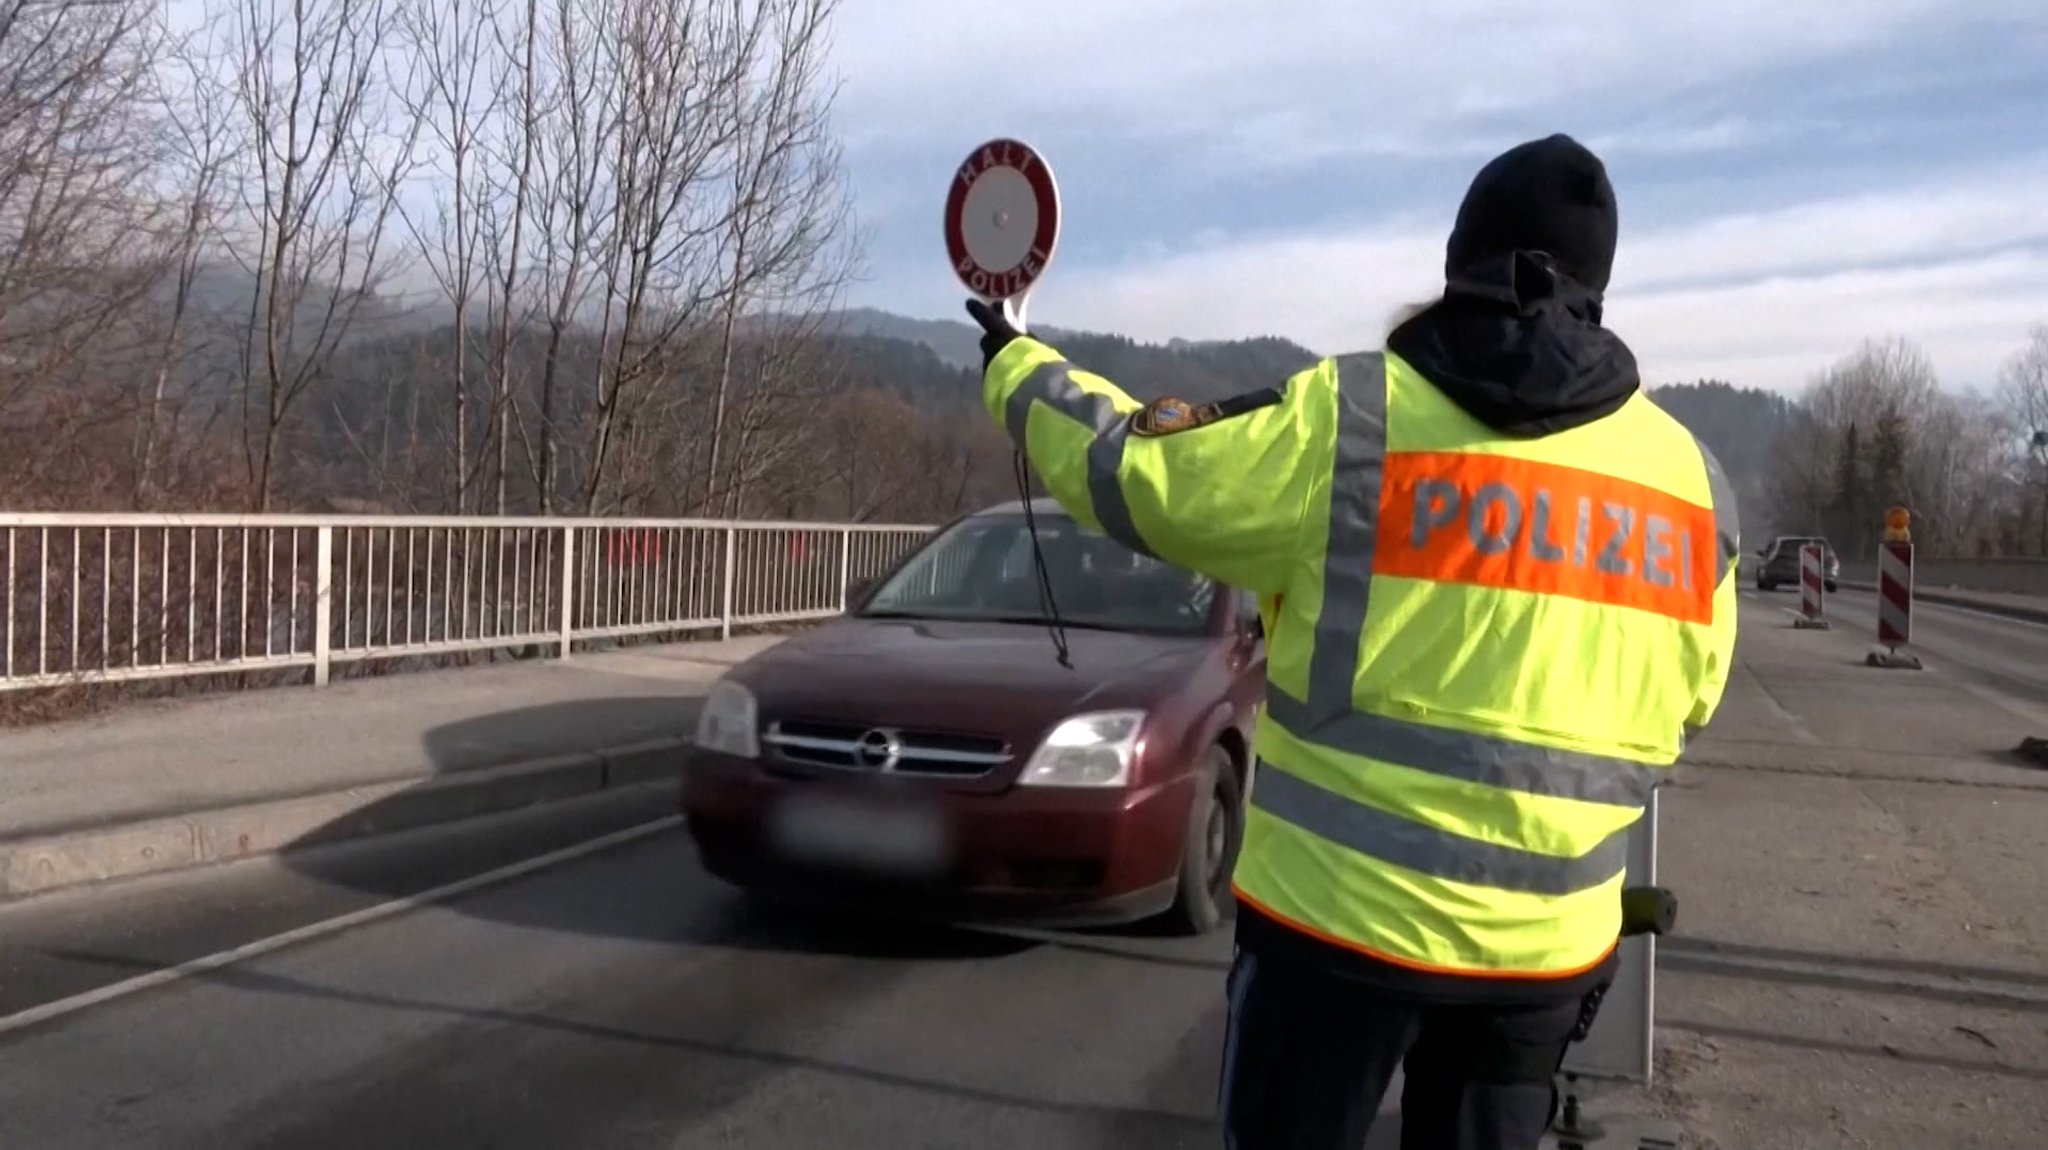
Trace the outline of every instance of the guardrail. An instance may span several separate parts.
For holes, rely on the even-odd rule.
[[[2039,596],[2048,596],[2048,559],[2032,558],[1971,559],[1930,557],[1923,554],[1915,558],[1915,583],[1924,587],[1945,587],[1970,591]],[[1875,582],[1876,563],[1844,560],[1842,578],[1854,582]]]
[[[934,531],[927,526],[639,519],[0,514],[0,549],[7,595],[0,659],[0,691],[305,667],[324,685],[336,663],[533,647],[567,656],[578,642],[710,630],[729,638],[734,628],[826,618],[844,611],[850,584],[880,575]]]

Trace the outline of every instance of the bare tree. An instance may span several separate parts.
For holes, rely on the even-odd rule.
[[[2009,359],[2002,369],[1999,400],[2025,450],[2023,470],[2027,473],[2036,511],[2038,553],[2048,556],[2048,323],[2033,325],[2028,345]]]
[[[495,86],[501,96],[490,119],[495,129],[488,138],[497,173],[489,194],[478,205],[490,276],[490,296],[487,306],[491,346],[493,505],[499,516],[508,512],[508,482],[515,395],[512,355],[516,334],[533,314],[528,305],[523,257],[533,212],[536,162],[543,124],[541,73],[542,8],[538,0],[524,0],[516,31],[508,31],[503,21],[493,21],[497,66]],[[516,97],[505,96],[516,88]]]
[[[605,355],[592,374],[581,505],[592,515],[604,508],[616,437],[623,423],[632,423],[678,357],[674,343],[699,323],[717,288],[708,258],[718,224],[712,190],[730,136],[713,109],[746,79],[743,43],[748,29],[724,17],[725,4],[628,0],[613,9],[614,35],[601,40],[617,127],[605,171],[613,210],[598,258],[603,288],[600,336]]]
[[[231,247],[254,280],[241,347],[244,446],[253,506],[267,511],[273,497],[280,443],[293,408],[312,386],[327,378],[335,352],[362,321],[374,319],[375,295],[393,270],[387,228],[412,159],[419,123],[401,114],[386,70],[395,22],[385,0],[241,0],[231,20],[238,70],[233,102],[250,136],[251,158],[242,174],[244,219],[236,221]]]
[[[757,307],[813,335],[807,323],[828,308],[855,269],[861,239],[852,229],[840,154],[828,124],[836,89],[823,75],[828,31],[837,0],[761,0],[753,8],[744,43],[743,74],[762,76],[756,86],[735,88],[727,106],[733,150],[725,240],[728,268],[705,473],[709,490],[722,490],[715,507],[729,516],[744,499],[744,485],[721,472],[721,459],[732,387],[733,354],[740,316]]]
[[[239,137],[232,131],[225,88],[220,81],[220,59],[213,43],[181,44],[168,63],[169,152],[164,164],[168,201],[176,210],[168,252],[169,299],[153,368],[146,377],[147,390],[136,425],[133,499],[137,506],[149,506],[157,496],[161,480],[158,469],[164,445],[179,441],[183,406],[171,394],[174,381],[192,382],[191,362],[198,349],[190,341],[200,327],[195,288],[213,248],[228,167],[238,156]]]
[[[2012,476],[2009,423],[1994,401],[1973,392],[1943,396],[1940,404],[1925,416],[1918,430],[1916,468],[1920,493],[1915,538],[1939,554],[1966,555],[1984,550],[1996,534],[1999,516],[2006,509]]]
[[[594,28],[584,27],[585,0],[555,0],[545,28],[528,23],[533,44],[542,45],[539,64],[527,71],[527,81],[545,74],[544,117],[535,103],[528,103],[523,125],[522,158],[532,164],[535,189],[532,267],[542,295],[545,331],[532,430],[514,409],[541,513],[552,514],[560,491],[561,380],[568,366],[564,361],[577,320],[588,312],[593,291],[590,261],[602,242],[612,210],[602,176],[605,158],[618,131],[613,100],[605,98],[608,83],[598,41],[603,32],[605,10],[597,11]]]
[[[471,452],[471,313],[484,273],[485,216],[500,185],[490,170],[483,139],[502,99],[493,52],[499,39],[499,7],[495,0],[414,0],[401,10],[402,46],[413,56],[412,83],[403,95],[407,116],[420,125],[433,156],[425,166],[432,189],[432,209],[399,211],[439,291],[452,307],[450,394],[450,487],[447,501],[458,513],[470,510],[478,465]]]
[[[1911,419],[1920,418],[1940,403],[1940,389],[1932,361],[1918,345],[1896,336],[1880,340],[1866,340],[1858,350],[1830,367],[1808,391],[1805,403],[1822,422],[1837,428],[1853,422],[1871,427],[1889,410]]]
[[[1977,554],[1996,548],[2013,490],[2013,402],[2009,393],[2003,409],[1979,396],[1942,390],[1928,355],[1909,341],[1895,338],[1867,342],[1815,379],[1804,394],[1779,445],[1771,487],[1782,523],[1806,530],[1827,530],[1846,554],[1857,554],[1877,537],[1877,510],[1895,499],[1912,507],[1915,539],[1938,554]]]
[[[135,369],[146,344],[138,321],[162,266],[163,213],[151,192],[156,132],[156,63],[165,39],[153,8],[136,2],[38,3],[33,0],[0,0],[0,151],[9,161],[0,167],[0,429],[10,429],[0,481],[12,493],[30,489],[52,468],[76,463],[76,453],[50,435],[57,425],[98,428],[134,410],[133,393],[109,388],[105,381]]]

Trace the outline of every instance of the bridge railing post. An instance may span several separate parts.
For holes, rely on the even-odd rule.
[[[842,613],[848,609],[851,568],[851,546],[854,536],[852,527],[841,527],[840,534],[839,559],[839,593],[838,597],[839,609]]]
[[[566,660],[571,656],[576,605],[574,601],[576,561],[576,528],[572,523],[561,527],[561,542],[562,568],[560,573],[558,637],[559,657]]]
[[[329,684],[331,671],[331,644],[333,541],[332,525],[323,525],[316,528],[316,551],[314,568],[313,680],[315,687]]]
[[[732,636],[735,606],[735,585],[737,568],[736,553],[738,530],[736,526],[727,525],[724,530],[723,580],[721,618],[721,640],[729,640]]]

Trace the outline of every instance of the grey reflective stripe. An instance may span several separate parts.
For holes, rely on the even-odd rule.
[[[1337,419],[1329,503],[1328,536],[1323,564],[1321,604],[1316,623],[1308,675],[1307,713],[1312,722],[1330,720],[1351,712],[1359,649],[1367,619],[1386,442],[1387,383],[1384,355],[1363,352],[1335,360]]]
[[[1614,833],[1582,857],[1564,858],[1487,843],[1442,831],[1343,797],[1268,763],[1262,763],[1251,797],[1251,806],[1339,846],[1408,870],[1456,882],[1541,895],[1562,896],[1594,888],[1625,872],[1627,862],[1627,829]]]
[[[1087,480],[1093,513],[1109,537],[1147,556],[1157,557],[1137,531],[1121,487],[1121,465],[1130,422],[1128,414],[1120,413],[1108,397],[1086,391],[1073,381],[1069,364],[1059,360],[1038,365],[1010,396],[1004,408],[1005,425],[1018,450],[1026,450],[1029,413],[1034,402],[1041,402],[1097,433],[1087,452]]]
[[[1304,705],[1280,693],[1268,693],[1268,717],[1300,739],[1314,745],[1439,776],[1539,796],[1632,808],[1642,806],[1666,775],[1665,769],[1628,759],[1540,746],[1481,734],[1453,730],[1356,710],[1313,724]]]
[[[1149,557],[1158,558],[1136,529],[1122,486],[1121,471],[1125,448],[1132,421],[1127,415],[1091,443],[1087,453],[1087,479],[1093,512],[1107,535],[1128,547]]]
[[[1717,535],[1715,587],[1719,587],[1740,554],[1740,539],[1738,501],[1733,487],[1713,453],[1695,436],[1707,472]]]

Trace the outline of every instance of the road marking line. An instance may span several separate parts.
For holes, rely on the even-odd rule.
[[[606,850],[681,825],[681,815],[669,815],[405,897],[375,905],[41,1005],[0,1018],[0,1036],[96,1006],[380,920],[386,919]]]

